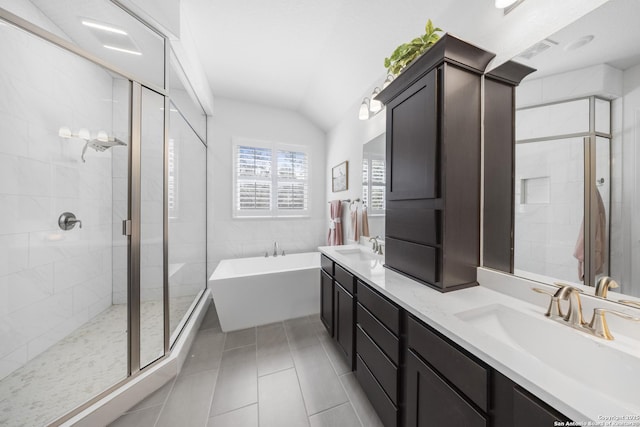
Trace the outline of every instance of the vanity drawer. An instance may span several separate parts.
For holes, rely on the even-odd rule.
[[[356,356],[356,376],[363,390],[367,396],[379,417],[385,427],[397,427],[397,408],[389,398],[374,377],[363,361],[360,356]]]
[[[398,381],[397,368],[393,363],[360,327],[357,327],[357,338],[356,347],[357,353],[367,366],[373,375],[385,391],[393,403],[397,406],[397,391]]]
[[[339,265],[340,264],[335,263],[334,277],[337,282],[347,291],[353,295],[355,290],[354,276],[345,269]]]
[[[334,264],[333,260],[326,256],[322,254],[321,257],[321,268],[331,276],[334,276]]]
[[[465,354],[463,350],[457,348],[428,327],[409,317],[408,322],[408,334],[407,343],[409,348],[413,350],[434,368],[438,372],[484,411],[488,412],[488,384],[489,370]]]
[[[401,205],[397,203],[387,207],[386,215],[394,221],[386,221],[386,236],[428,245],[437,245],[441,243],[440,232],[440,211],[435,209],[415,206],[418,201],[410,201],[415,202],[409,205],[405,204]]]
[[[392,333],[365,308],[359,303],[357,305],[357,322],[359,325],[384,353],[397,365],[399,364],[399,339]]]
[[[385,240],[386,252],[385,264],[390,267],[422,281],[435,285],[439,279],[438,256],[438,249],[433,247],[395,239],[388,237]]]
[[[400,318],[400,310],[396,305],[374,291],[362,282],[358,280],[357,297],[359,302],[374,316],[395,335],[399,336]]]

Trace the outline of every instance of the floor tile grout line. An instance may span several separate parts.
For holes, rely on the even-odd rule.
[[[346,395],[347,395],[348,401],[351,406],[354,413],[360,424],[360,425],[364,427],[364,423],[360,417],[360,416],[356,410],[350,395],[345,386],[342,380],[341,381],[339,376],[339,381]],[[345,376],[349,374],[354,374],[355,377],[355,371],[350,371],[352,372],[346,373],[342,376]]]
[[[309,413],[308,413],[306,401],[303,393],[298,372],[298,368],[297,368],[295,359],[293,353],[293,351],[290,340],[284,320],[283,323],[283,327],[287,341],[288,346],[294,367],[293,368],[296,374],[296,378],[300,392],[303,402],[303,406],[307,419],[308,424],[310,425]]]
[[[208,417],[208,419],[214,418],[240,410],[254,405],[258,405],[258,402],[251,402],[253,403],[248,403],[240,407],[228,410]]]
[[[364,426],[364,423],[355,409],[350,395],[344,386],[343,382],[340,378],[354,372],[355,371],[350,371],[339,375],[331,359],[328,354],[327,350],[324,344],[320,338],[320,334],[322,334],[325,332],[322,330],[316,330],[316,334],[321,344],[323,349],[327,355],[327,356],[332,367],[338,378],[338,380],[346,396],[347,396],[348,402],[351,406],[353,411],[361,426]]]
[[[178,373],[171,381],[172,381],[172,383],[166,397],[165,398],[162,403],[162,406],[159,412],[153,425],[153,427],[156,427],[159,421],[161,416],[165,409],[166,405],[167,402],[172,393],[179,375]]]
[[[211,412],[215,395],[216,389],[218,385],[218,379],[222,370],[222,359],[224,355],[224,347],[226,344],[227,333],[223,333],[224,335],[222,345],[223,352],[221,353],[219,365],[217,371],[215,378],[215,381],[209,405],[209,408],[207,416],[207,420],[211,418],[212,416]]]

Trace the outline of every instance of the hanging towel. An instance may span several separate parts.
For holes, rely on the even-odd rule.
[[[595,260],[596,274],[601,274],[603,271],[605,256],[606,230],[606,213],[604,204],[602,198],[598,189],[596,189],[596,198],[598,206],[598,212],[596,225],[595,242]],[[584,216],[580,229],[573,256],[578,260],[578,274],[580,282],[584,280]]]
[[[357,219],[358,213],[358,209],[357,204],[354,203],[350,205],[351,230],[350,237],[350,238],[357,243],[359,240],[359,236],[358,217]]]
[[[368,218],[366,205],[362,205],[361,222],[361,235],[369,237],[370,235],[368,222]]]
[[[342,245],[343,241],[341,218],[342,205],[340,200],[332,200],[330,203],[330,223],[327,242],[329,246]]]

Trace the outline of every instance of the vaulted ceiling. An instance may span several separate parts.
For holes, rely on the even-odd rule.
[[[382,60],[398,45],[422,33],[427,19],[431,18],[436,25],[457,36],[492,51],[499,51],[504,55],[495,60],[503,61],[557,30],[575,15],[581,15],[587,7],[593,7],[607,0],[574,0],[558,3],[553,0],[527,0],[507,16],[494,7],[494,0],[276,0],[182,0],[183,25],[187,25],[196,43],[197,52],[215,96],[226,97],[299,111],[324,130],[329,130],[372,89],[376,82],[382,83],[386,73]]]

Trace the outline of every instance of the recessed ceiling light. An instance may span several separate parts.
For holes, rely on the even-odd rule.
[[[108,45],[103,45],[103,47],[108,49],[116,51],[130,54],[135,55],[142,55],[142,53],[137,51],[130,50],[117,47]]]
[[[596,37],[593,35],[588,35],[580,38],[566,45],[564,48],[565,51],[570,51],[578,49],[586,45],[592,41]]]
[[[83,20],[82,23],[84,25],[92,28],[99,29],[105,31],[123,35],[127,35],[127,32],[123,30],[116,28],[103,24],[91,21],[85,20]]]

